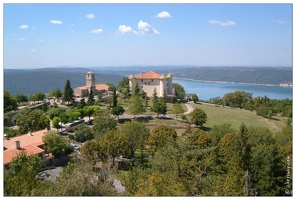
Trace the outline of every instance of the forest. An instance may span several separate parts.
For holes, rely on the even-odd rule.
[[[184,103],[177,101],[168,102],[165,98],[158,98],[156,94],[150,99],[145,98],[145,94],[136,89],[131,94],[127,89],[126,80],[122,79],[116,88],[126,95],[118,97],[114,91],[108,102],[102,103],[95,100],[90,94],[87,101],[81,100],[77,106],[71,104],[71,85],[68,79],[62,94],[52,93],[62,99],[66,107],[62,107],[55,103],[49,106],[45,103],[40,110],[23,109],[13,119],[14,123],[19,126],[20,132],[5,128],[11,136],[50,127],[50,120],[54,128],[48,131],[43,139],[45,143],[45,151],[53,154],[56,160],[68,158],[69,162],[54,181],[46,179],[46,173],[41,173],[42,161],[39,157],[22,153],[13,158],[9,168],[4,170],[4,196],[292,196],[292,189],[292,100],[279,100],[273,103],[267,97],[253,98],[246,92],[240,91],[224,95],[225,99],[219,99],[213,100],[213,106],[218,105],[226,111],[232,109],[245,110],[251,107],[248,111],[261,118],[276,118],[282,121],[283,127],[281,131],[272,131],[266,127],[256,126],[247,126],[243,120],[237,129],[233,127],[231,118],[225,115],[227,123],[215,124],[210,127],[205,126],[210,116],[202,109],[202,103],[195,97],[189,102],[195,109],[189,114],[184,116]],[[73,134],[62,135],[63,125],[77,117],[93,117],[93,125],[88,127],[85,123],[76,127]],[[7,112],[18,106],[14,96],[5,90],[4,97],[4,106]],[[119,180],[126,190],[121,193],[112,186],[115,179]],[[82,143],[79,153],[70,145],[70,141]],[[118,120],[125,113],[133,117],[129,120]],[[261,106],[267,109],[267,115],[261,113]],[[172,127],[176,125],[184,127],[181,131]],[[174,118],[168,119],[164,117],[169,114],[173,114]],[[181,86],[177,85],[180,94],[184,93]],[[148,126],[149,121],[154,121],[155,126]],[[155,116],[151,118],[143,118],[142,115]]]

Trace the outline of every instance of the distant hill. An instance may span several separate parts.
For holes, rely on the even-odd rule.
[[[41,69],[19,70],[4,70],[4,89],[9,91],[13,95],[20,93],[27,95],[33,94],[37,92],[41,92],[46,93],[52,89],[57,88],[61,89],[63,91],[67,79],[69,79],[72,88],[86,85],[85,77],[89,69],[76,68],[76,70],[80,70],[84,72],[75,72],[75,70],[65,68],[63,69]],[[106,74],[102,74],[96,73],[95,75],[96,83],[113,83],[116,87],[124,76],[120,75]]]
[[[229,82],[240,83],[261,84],[266,84],[279,85],[283,83],[292,83],[292,68],[284,67],[262,67],[258,68],[254,67],[196,67],[194,68],[186,68],[174,70],[172,72],[174,77],[205,81],[214,81]]]

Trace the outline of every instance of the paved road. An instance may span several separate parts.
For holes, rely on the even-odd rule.
[[[183,113],[186,114],[184,115],[191,113],[193,110],[193,108],[189,102],[185,103],[185,105],[187,109],[187,111]]]

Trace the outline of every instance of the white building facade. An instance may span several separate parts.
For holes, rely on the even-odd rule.
[[[143,91],[146,92],[148,97],[152,97],[153,96],[154,88],[156,89],[157,95],[159,97],[163,97],[165,91],[167,95],[167,97],[171,97],[174,96],[174,93],[172,85],[172,81],[173,77],[171,73],[169,73],[166,77],[164,74],[160,74],[156,72],[152,71],[147,71],[149,72],[144,72],[137,76],[134,76],[132,73],[129,78],[129,84],[131,92],[133,92],[137,82],[141,92]]]

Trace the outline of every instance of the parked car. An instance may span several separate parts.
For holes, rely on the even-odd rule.
[[[80,150],[80,147],[79,146],[75,144],[71,144],[71,146],[73,146],[75,150]]]

